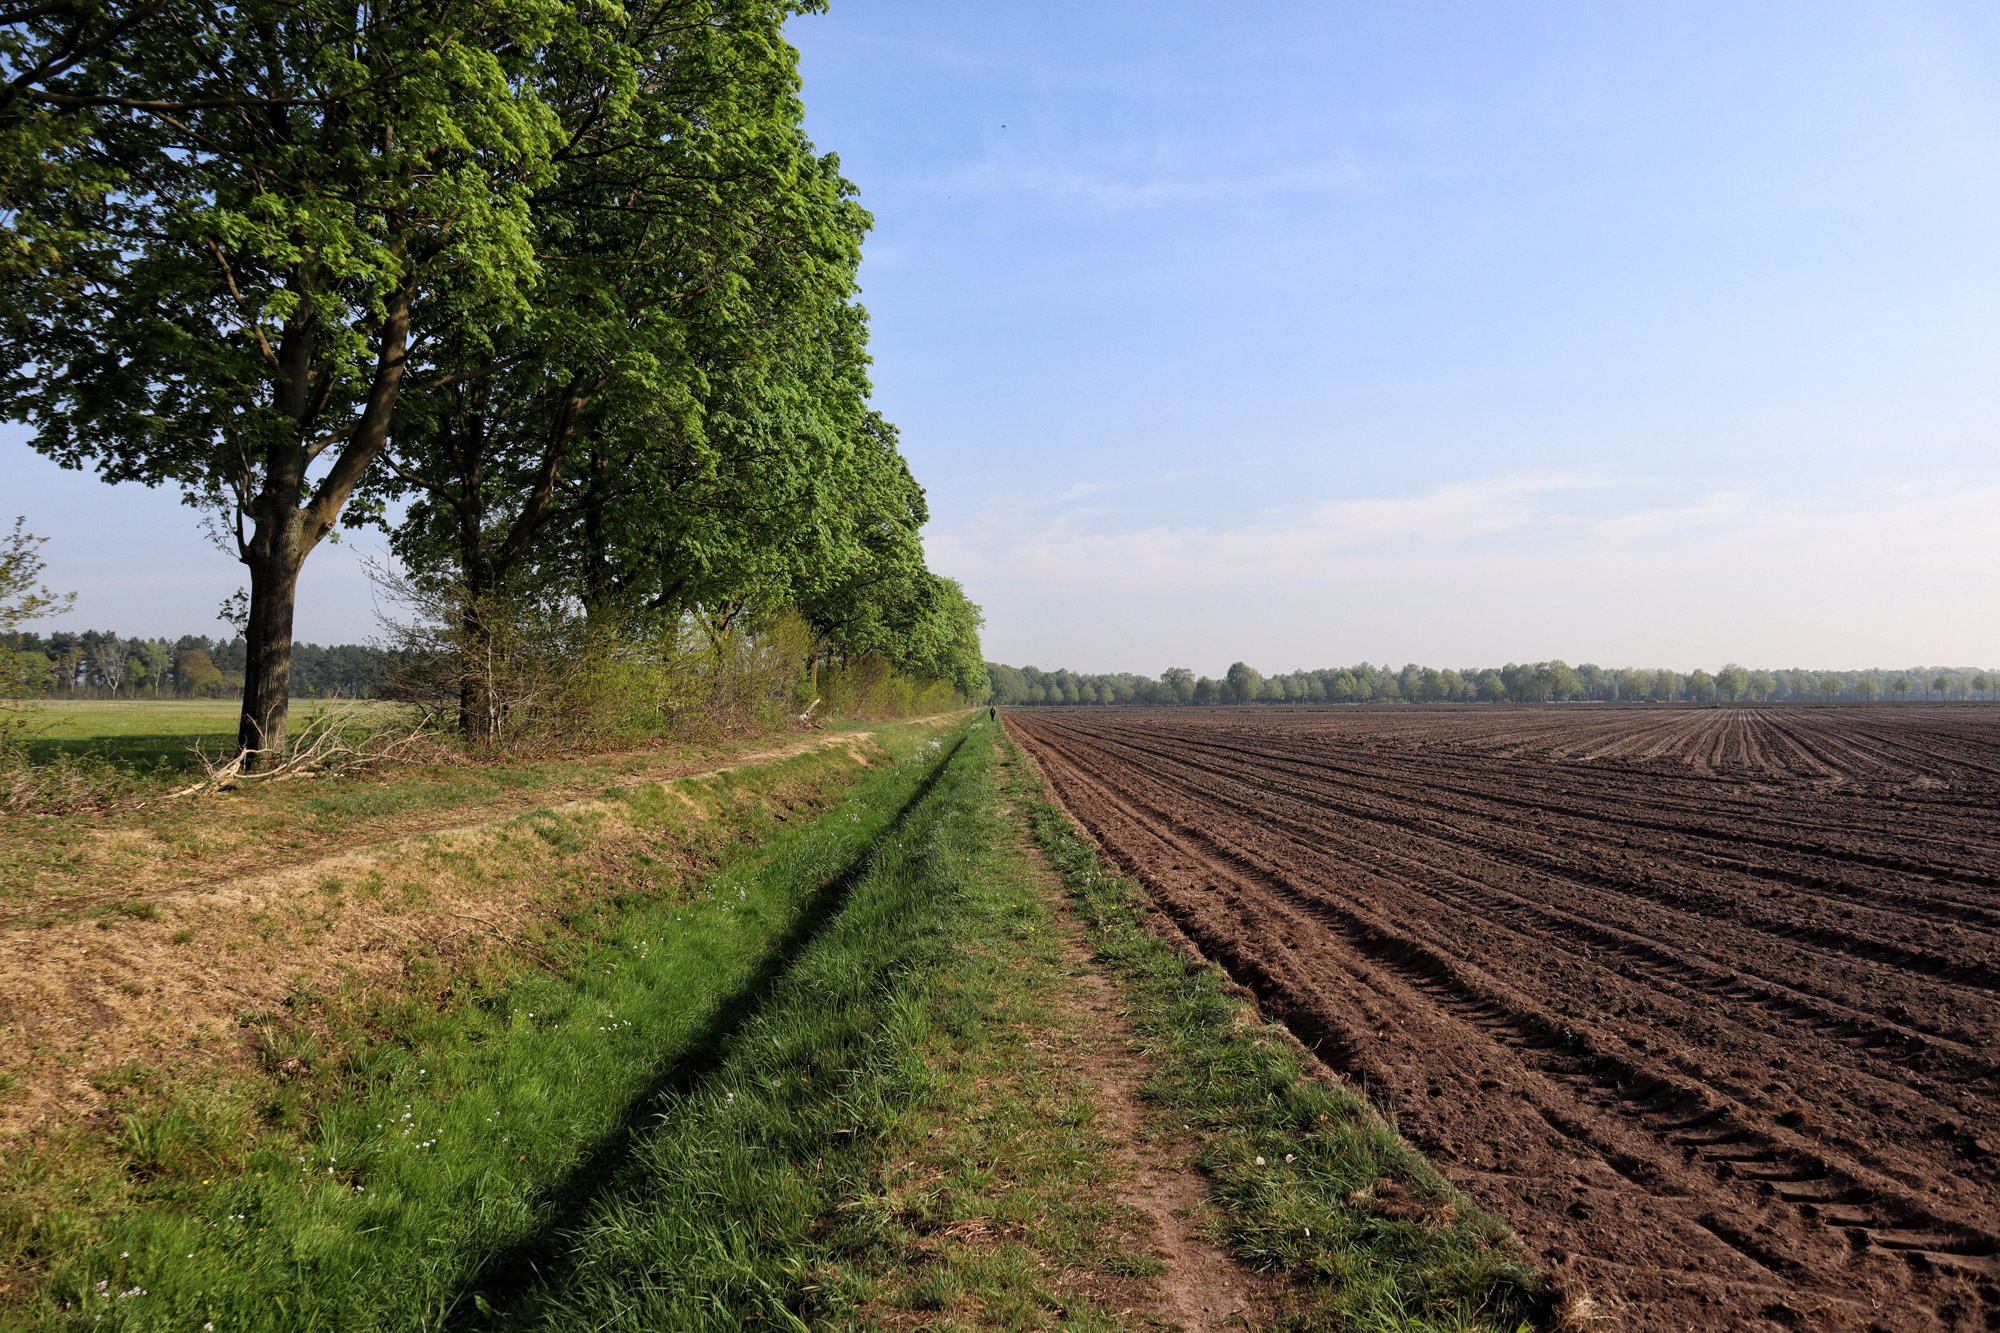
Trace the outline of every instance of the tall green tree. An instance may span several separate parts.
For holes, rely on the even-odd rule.
[[[1229,666],[1225,678],[1227,702],[1243,703],[1255,700],[1260,692],[1262,678],[1260,673],[1243,662],[1239,661]]]
[[[543,286],[538,300],[492,337],[464,338],[439,354],[456,376],[408,394],[365,516],[400,498],[412,500],[392,542],[408,567],[458,584],[468,640],[478,641],[490,596],[522,579],[575,596],[595,614],[613,607],[695,615],[719,633],[750,612],[798,600],[801,574],[823,574],[850,545],[841,518],[867,504],[870,435],[894,437],[866,412],[865,313],[852,301],[866,218],[832,158],[816,156],[803,134],[794,51],[781,39],[782,8],[658,2],[626,6],[604,40],[618,42],[637,81],[630,98],[595,89],[601,60],[594,48],[557,53],[580,67],[556,74],[554,104],[568,145],[534,207]]]
[[[34,424],[33,446],[69,467],[94,464],[105,480],[176,484],[213,517],[249,572],[248,657],[239,743],[252,765],[285,747],[293,612],[299,571],[388,445],[401,395],[420,379],[431,348],[512,322],[532,301],[541,275],[531,211],[566,146],[548,78],[552,48],[594,41],[583,7],[558,0],[496,0],[473,7],[442,0],[248,0],[222,7],[181,0],[104,0],[100,5],[18,9],[6,17],[6,54],[18,72],[0,135],[12,147],[40,138],[43,165],[32,179],[13,173],[14,237],[35,262],[6,275],[36,319],[11,339],[5,410]],[[612,49],[600,87],[629,87]],[[429,388],[482,367],[434,372]]]

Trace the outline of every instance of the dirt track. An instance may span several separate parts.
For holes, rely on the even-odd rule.
[[[1512,1220],[1531,1251],[1641,1329],[2000,1329],[2000,709],[1665,710],[1424,712],[1012,712],[1007,719],[1076,817],[1151,890],[1170,919],[1333,1066],[1393,1111],[1402,1129],[1470,1193]]]

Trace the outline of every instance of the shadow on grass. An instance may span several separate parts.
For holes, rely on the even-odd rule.
[[[450,1302],[444,1328],[462,1333],[499,1321],[508,1307],[537,1287],[561,1282],[565,1267],[563,1237],[579,1223],[651,1137],[641,1126],[655,1100],[689,1094],[725,1061],[733,1035],[762,1008],[786,973],[845,907],[855,886],[867,875],[880,847],[899,836],[950,766],[966,739],[962,735],[937,761],[881,830],[810,900],[746,983],[719,1004],[716,1016],[680,1057],[659,1072],[627,1105],[614,1127],[602,1135],[577,1166],[547,1193],[548,1217],[534,1234],[489,1256]]]
[[[199,767],[194,749],[199,746],[213,756],[230,750],[237,736],[234,731],[196,734],[183,733],[54,739],[42,738],[26,740],[24,747],[32,764],[47,765],[60,757],[96,759],[129,774],[143,774],[158,771],[183,772]]]

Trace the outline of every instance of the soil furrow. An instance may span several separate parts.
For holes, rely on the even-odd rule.
[[[1832,955],[1890,964],[1894,969],[1933,974],[1948,982],[1990,992],[2000,972],[1986,960],[1963,963],[1928,950],[1912,948],[1893,936],[1907,927],[1897,914],[1866,909],[1871,918],[1881,918],[1882,929],[1871,933],[1824,923],[1803,923],[1793,916],[1776,916],[1739,890],[1695,889],[1661,873],[1659,848],[1643,848],[1643,869],[1612,874],[1580,870],[1522,840],[1517,823],[1514,846],[1499,842],[1498,825],[1455,826],[1390,811],[1379,811],[1323,793],[1313,808],[1393,825],[1407,838],[1431,837],[1540,873],[1595,882],[1623,895],[1650,898],[1667,909],[1706,908],[1711,914],[1728,913],[1737,925],[1780,939],[1807,943]],[[1212,799],[1230,799],[1203,780],[1238,781],[1228,771],[1153,747],[1120,745],[1118,749],[1198,771],[1202,776],[1187,783]],[[1277,813],[1267,807],[1273,797],[1301,795],[1263,770],[1253,791],[1253,800],[1261,798],[1266,808],[1236,802],[1246,814],[1272,819]],[[2000,941],[1983,932],[1954,942],[1989,958],[2000,956]],[[1719,857],[1703,856],[1697,860],[1712,867]],[[1837,914],[1850,917],[1855,913],[1843,906]],[[1628,854],[1620,850],[1615,859],[1627,860]]]
[[[2000,1328],[2000,1115],[1998,898],[2000,854],[1991,836],[2000,729],[1978,710],[1902,711],[1857,723],[1854,710],[1588,713],[1549,711],[1289,714],[1285,710],[1010,714],[1067,807],[1151,891],[1177,932],[1229,970],[1331,1065],[1378,1097],[1420,1145],[1566,1273],[1584,1276],[1637,1327],[1967,1329]]]

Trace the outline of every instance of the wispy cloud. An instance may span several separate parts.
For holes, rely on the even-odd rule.
[[[1688,496],[1645,478],[1523,473],[1461,480],[1402,495],[1331,500],[1259,522],[1225,526],[1150,524],[1120,528],[1121,509],[1101,492],[1088,507],[1056,495],[1016,496],[932,538],[932,560],[1003,610],[1025,606],[1063,609],[1040,616],[1034,634],[1061,637],[1078,663],[1145,636],[1193,655],[1210,640],[1253,637],[1266,625],[1284,626],[1285,643],[1357,639],[1411,655],[1433,650],[1441,661],[1494,654],[1493,644],[1530,636],[1543,655],[1597,654],[1622,659],[1755,655],[1761,642],[1788,660],[1802,652],[1831,664],[1896,659],[1898,652],[2000,661],[2000,619],[1988,614],[1992,571],[2000,568],[2000,486],[1957,488],[1945,483],[1880,482],[1835,493],[1781,495],[1739,486]],[[1326,628],[1301,631],[1299,609],[1337,608]]]
[[[1675,537],[1685,539],[1697,533],[1751,524],[1769,508],[1760,506],[1754,494],[1747,490],[1729,490],[1712,493],[1689,505],[1641,510],[1594,522],[1590,529],[1597,538],[1612,543],[1627,543],[1649,538]]]
[[[1217,201],[1247,206],[1275,196],[1345,194],[1366,187],[1369,177],[1354,156],[1340,149],[1302,160],[1295,141],[1278,151],[1240,142],[1196,142],[1179,139],[1134,140],[1113,148],[1077,149],[1024,137],[1022,148],[998,151],[931,179],[925,186],[926,192],[1042,201],[1045,205],[1106,214]]]
[[[1239,568],[1242,562],[1279,562],[1288,580],[1337,575],[1343,561],[1359,558],[1401,558],[1411,553],[1467,552],[1500,540],[1573,535],[1588,521],[1560,503],[1566,497],[1631,487],[1630,481],[1569,474],[1524,473],[1465,480],[1409,495],[1331,500],[1294,513],[1236,527],[1150,525],[1119,528],[1119,511],[1104,487],[1074,487],[1059,493],[1010,496],[991,502],[984,513],[932,540],[935,558],[990,577],[1060,579],[1081,560],[1105,579],[1137,578],[1152,586],[1161,577],[1204,581],[1209,571]],[[1073,502],[1087,495],[1100,502],[1085,509]]]
[[[1894,577],[1913,580],[2000,563],[2000,537],[1990,517],[2000,506],[2000,489],[1880,484],[1837,494],[1782,496],[1735,486],[1684,499],[1654,480],[1556,472],[1520,472],[1460,480],[1408,494],[1343,498],[1236,526],[1119,525],[1120,507],[1103,487],[1009,497],[931,537],[934,561],[971,581],[1067,589],[1083,567],[1097,590],[1223,586],[1249,569],[1265,584],[1308,586],[1385,578],[1413,587],[1430,582],[1515,582],[1560,575],[1571,587],[1671,570],[1676,576],[1844,568],[1849,585]]]

